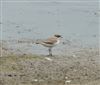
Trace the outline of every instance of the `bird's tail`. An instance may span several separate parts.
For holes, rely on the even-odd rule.
[[[41,44],[38,42],[34,43],[37,44]]]
[[[35,44],[41,44],[41,40],[37,40],[36,39]]]

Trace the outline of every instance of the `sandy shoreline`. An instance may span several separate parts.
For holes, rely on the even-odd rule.
[[[100,83],[100,64],[99,49],[97,48],[83,48],[79,51],[74,52],[74,54],[62,55],[54,55],[53,57],[49,57],[45,55],[36,54],[38,55],[30,54],[20,54],[22,55],[17,54],[13,54],[9,53],[4,56],[0,57],[0,70],[1,68],[0,75],[1,76],[0,81],[1,85],[99,85]],[[6,50],[2,50],[6,52],[7,54]]]

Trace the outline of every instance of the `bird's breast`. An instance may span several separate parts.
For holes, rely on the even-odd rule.
[[[58,41],[54,44],[56,45],[60,43],[60,40],[56,40]]]

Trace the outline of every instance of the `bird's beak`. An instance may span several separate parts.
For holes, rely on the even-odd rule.
[[[63,38],[62,35],[61,38]]]

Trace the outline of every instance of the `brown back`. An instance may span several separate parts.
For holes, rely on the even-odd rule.
[[[44,41],[43,42],[47,44],[53,44],[57,42],[57,38],[56,37],[52,37],[50,38],[49,38]]]

